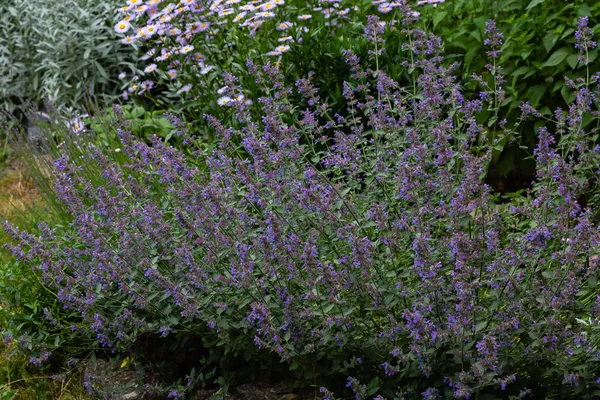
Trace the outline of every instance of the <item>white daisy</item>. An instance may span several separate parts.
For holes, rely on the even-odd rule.
[[[244,18],[246,14],[246,12],[241,12],[243,13],[239,13],[236,17],[233,18],[233,22],[238,22]]]
[[[290,46],[288,45],[283,45],[276,47],[275,51],[282,53],[286,52],[290,50]]]
[[[292,27],[292,23],[285,21],[287,22],[282,22],[277,25],[277,30],[281,30],[282,31],[287,30]]]
[[[127,32],[131,28],[131,24],[127,21],[123,20],[119,22],[114,26],[114,28],[115,32],[119,33],[123,33]]]
[[[181,48],[180,51],[181,54],[185,54],[190,52],[194,50],[194,46],[190,45],[189,45]]]
[[[231,100],[232,100],[231,98],[227,96],[223,96],[217,100],[218,105],[223,106],[228,105]]]
[[[272,10],[276,8],[278,6],[272,1],[270,1],[268,2],[258,6],[261,10],[266,11]]]
[[[180,94],[185,92],[187,93],[192,88],[192,84],[187,84],[185,85],[177,91],[177,94]]]
[[[121,43],[127,45],[131,44],[135,42],[135,37],[134,37],[128,36],[130,37],[126,37],[122,39],[121,38]]]
[[[156,64],[149,64],[144,70],[145,73],[150,73],[156,70],[157,68]]]

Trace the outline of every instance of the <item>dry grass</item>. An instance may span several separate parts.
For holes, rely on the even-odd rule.
[[[43,199],[36,189],[32,180],[25,175],[23,163],[17,160],[7,164],[0,164],[0,224],[6,220],[16,225],[22,225],[31,220],[32,211],[41,208],[44,203]],[[5,261],[8,256],[1,245],[7,238],[3,230],[0,227],[0,262]]]
[[[35,188],[32,181],[25,176],[23,171],[22,164],[18,162],[14,162],[10,165],[0,167],[0,215],[9,220],[18,219],[23,216],[29,208],[36,205],[42,200]]]

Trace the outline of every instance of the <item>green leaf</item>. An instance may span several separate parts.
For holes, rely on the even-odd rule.
[[[530,101],[531,105],[535,107],[538,105],[540,100],[544,94],[546,90],[547,85],[536,85],[529,88],[526,93],[527,97]]]
[[[443,11],[438,11],[434,14],[433,19],[433,26],[435,27],[447,16],[447,12]]]
[[[375,377],[368,383],[367,388],[367,395],[370,396],[375,395],[379,389],[380,387],[380,382],[378,377]]]
[[[584,1],[579,7],[577,11],[578,16],[589,16],[593,14],[590,9],[588,5]]]
[[[569,28],[564,31],[560,37],[560,41],[561,40],[567,37],[570,37],[573,32],[575,32],[575,29],[573,28]]]
[[[575,98],[575,95],[565,84],[560,91],[562,97],[566,104],[567,103],[568,104],[572,102]]]
[[[553,32],[548,32],[544,37],[542,41],[545,48],[548,53],[549,53],[556,43],[558,39],[558,34],[557,34]]]
[[[144,109],[140,107],[137,107],[131,112],[131,116],[134,118],[139,118],[145,114],[145,110]]]
[[[572,69],[576,69],[577,65],[579,61],[578,59],[578,55],[574,54],[570,54],[567,58],[567,62]]]
[[[465,55],[464,60],[465,67],[468,68],[471,64],[472,61],[476,56],[479,52],[479,48],[476,46],[472,46]]]
[[[526,8],[526,10],[529,10],[545,2],[547,0],[532,0]]]
[[[481,321],[476,324],[476,332],[479,332],[486,328],[487,324],[487,321]]]
[[[556,276],[555,272],[551,271],[543,271],[542,274],[543,277],[547,279],[551,279],[556,277]]]
[[[474,38],[477,42],[482,43],[481,34],[479,30],[474,30],[470,32],[470,36]]]
[[[547,61],[542,64],[542,66],[547,67],[557,66],[558,65],[564,61],[571,53],[571,49],[567,47],[562,47],[554,52],[549,58]]]
[[[520,55],[523,60],[527,59],[531,53],[532,51],[532,49],[529,49],[521,51]]]
[[[514,78],[515,78],[529,71],[531,67],[527,66],[522,66],[514,70],[510,75]]]

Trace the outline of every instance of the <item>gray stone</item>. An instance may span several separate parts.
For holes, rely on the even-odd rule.
[[[135,391],[133,391],[122,395],[121,398],[123,400],[132,400],[140,398],[140,395]]]

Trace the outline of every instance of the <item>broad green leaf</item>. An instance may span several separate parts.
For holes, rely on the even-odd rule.
[[[526,10],[529,10],[545,2],[547,0],[532,0],[526,8]]]
[[[511,75],[512,76],[515,78],[527,72],[532,68],[528,66],[521,66],[512,72]]]
[[[543,271],[542,274],[543,277],[547,279],[551,279],[556,277],[556,276],[555,272],[551,271]]]
[[[477,42],[482,43],[481,34],[479,30],[473,30],[472,32],[471,30],[470,36],[474,38]]]
[[[546,90],[547,85],[536,85],[529,88],[526,93],[527,94],[527,98],[534,107],[538,105],[540,100],[545,92]]]
[[[524,60],[528,58],[532,51],[532,49],[528,49],[526,50],[522,50],[520,54],[522,59]]]
[[[547,61],[542,64],[542,66],[547,67],[557,66],[565,60],[571,52],[571,49],[567,47],[562,47],[554,52],[548,59]]]
[[[572,69],[576,69],[578,62],[578,55],[574,54],[570,54],[567,58],[567,62]]]
[[[570,37],[573,33],[576,30],[573,28],[569,28],[565,30],[560,37],[560,40],[562,40],[567,37]]]
[[[447,15],[447,12],[443,11],[438,11],[434,14],[433,19],[433,24],[435,28]]]
[[[547,52],[549,53],[556,43],[558,39],[558,34],[557,34],[553,32],[549,32],[544,36],[543,40],[543,44]]]
[[[479,52],[479,48],[473,45],[465,55],[464,60],[465,67],[468,68],[471,64],[472,61],[476,56]]]

